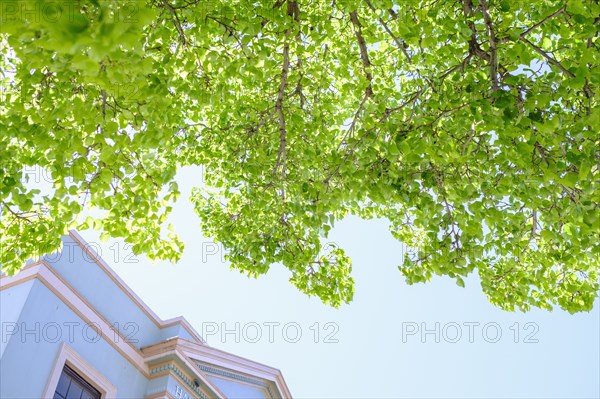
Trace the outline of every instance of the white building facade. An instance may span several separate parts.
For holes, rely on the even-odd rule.
[[[246,398],[269,399],[292,398],[280,370],[207,346],[204,340],[183,317],[161,321],[74,230],[63,238],[63,251],[30,263],[15,276],[0,276],[0,314],[1,330],[0,353],[0,398],[43,398],[72,399],[123,398],[132,399],[185,398],[189,399]]]

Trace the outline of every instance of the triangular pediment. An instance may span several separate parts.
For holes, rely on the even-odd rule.
[[[282,397],[274,382],[266,379],[242,373],[222,367],[217,367],[213,365],[191,359],[196,365],[223,394],[228,398],[266,399],[278,399]]]

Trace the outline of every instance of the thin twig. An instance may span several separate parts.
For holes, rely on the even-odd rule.
[[[520,40],[525,43],[532,47],[536,52],[542,56],[551,64],[558,68],[569,77],[574,78],[575,76],[574,74],[565,68],[562,64],[547,53],[539,47],[524,37],[520,37]]]
[[[407,46],[406,42],[402,39],[397,37],[391,30],[386,22],[380,17],[378,17],[379,22],[383,27],[386,32],[390,35],[400,50],[402,51],[409,62],[413,62],[412,61],[411,57],[407,50]],[[369,0],[365,0],[369,8],[377,15],[376,9]]]
[[[566,7],[566,5],[565,5],[555,12],[545,17],[540,21],[524,31],[520,36],[520,37],[524,37],[526,36],[532,31],[545,23],[551,19],[561,14],[565,11]],[[512,40],[508,37],[500,40],[500,42],[506,42]]]

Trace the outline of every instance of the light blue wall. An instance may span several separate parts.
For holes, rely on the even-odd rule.
[[[122,332],[125,337],[132,337],[135,341],[134,346],[141,347],[150,345],[170,337],[177,336],[190,340],[194,340],[186,330],[178,326],[161,329],[129,298],[95,262],[69,235],[63,238],[63,249],[61,253],[49,255],[44,258],[54,269],[102,315]],[[158,291],[166,288],[164,287],[157,287]]]
[[[62,342],[66,343],[117,387],[118,398],[140,398],[146,395],[148,380],[105,339],[115,339],[114,331],[101,331],[107,337],[99,338],[95,330],[87,326],[85,322],[39,280],[35,279],[4,290],[0,292],[2,332],[0,359],[0,397],[21,398],[41,397],[55,363]],[[63,252],[45,256],[44,260],[76,291],[112,325],[118,328],[124,336],[133,339],[132,344],[138,348],[159,342],[171,337],[177,336],[190,340],[195,340],[180,324],[161,329],[143,311],[83,250],[71,237],[67,236],[63,238]],[[7,334],[15,329],[19,329],[13,334]]]
[[[140,372],[109,344],[103,338],[94,343],[96,336],[92,330],[88,331],[89,342],[83,336],[85,322],[42,283],[35,279],[18,323],[32,333],[15,335],[10,341],[1,360],[0,397],[13,398],[33,398],[40,397],[44,390],[60,349],[61,341],[65,341],[83,358],[117,387],[117,398],[136,398],[143,397],[147,381]],[[60,338],[57,342],[56,330],[54,322],[63,327]],[[80,323],[73,327],[72,343],[68,327],[64,323]]]
[[[36,278],[0,292],[1,313],[0,318],[3,328],[2,344],[0,354],[0,398],[39,398],[45,390],[63,341],[117,388],[117,398],[142,398],[153,392],[162,392],[165,388],[173,395],[183,389],[191,399],[191,393],[185,384],[170,376],[150,381],[113,346],[110,341],[123,339],[110,330],[102,331],[100,335],[67,304],[40,280]],[[117,326],[123,336],[133,339],[132,345],[137,348],[161,342],[174,336],[196,341],[180,323],[161,329],[105,272],[69,235],[63,238],[63,252],[43,257],[55,272],[113,326]],[[266,398],[262,390],[243,384],[239,384],[216,378],[215,382],[231,398]],[[19,330],[9,336],[4,330],[14,330],[15,325]],[[161,284],[157,289],[164,294],[165,287]]]
[[[196,341],[196,339],[192,337],[186,329],[180,324],[176,324],[169,327],[164,328],[159,330],[154,338],[155,338],[155,342],[163,341],[170,338],[174,337],[178,337],[192,341]]]
[[[13,332],[15,332],[18,327],[18,320],[34,282],[35,281],[31,280],[4,290],[0,291],[0,319],[1,323],[0,328],[0,359],[2,359],[5,349],[10,339],[14,336]]]
[[[159,377],[152,380],[148,383],[145,394],[150,395],[159,393],[164,392],[165,388],[168,384],[169,376],[164,375],[166,376]]]
[[[83,338],[85,322],[77,315],[39,280],[34,280],[28,297],[18,320],[19,325],[26,327],[31,333],[13,336],[6,348],[0,362],[0,398],[39,398],[45,389],[50,374],[54,366],[61,345],[60,341],[65,341],[82,357],[116,386],[118,398],[144,398],[147,381],[140,372],[107,342],[103,338],[94,343],[96,336],[92,330],[88,330],[88,340]],[[69,328],[65,326],[64,322],[75,322],[80,324],[73,329],[73,342],[69,342]],[[57,328],[48,326],[57,326],[54,323],[64,327],[60,333],[62,339],[57,341]]]
[[[237,383],[230,380],[225,379],[213,376],[209,376],[210,380],[214,384],[225,394],[227,398],[236,399],[267,399],[264,390],[258,388],[247,384],[241,383]]]
[[[46,388],[49,377],[55,365],[61,344],[65,342],[114,385],[116,385],[118,398],[143,398],[148,388],[164,389],[168,385],[174,389],[174,380],[154,381],[148,387],[148,380],[106,340],[119,339],[113,331],[102,331],[106,336],[102,337],[39,280],[33,279],[0,292],[2,334],[0,352],[0,398],[31,398],[40,397]],[[113,281],[83,250],[71,237],[66,235],[62,252],[43,257],[45,261],[76,291],[113,326],[118,328],[124,336],[133,339],[132,345],[138,348],[176,336],[194,341],[193,337],[179,323],[162,329],[129,297]]]

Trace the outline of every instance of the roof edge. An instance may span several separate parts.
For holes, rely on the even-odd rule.
[[[207,363],[216,367],[222,367],[240,373],[267,380],[273,382],[283,398],[287,399],[292,397],[281,370],[268,365],[227,352],[217,348],[199,344],[180,337],[173,337],[164,341],[142,347],[140,350],[146,358],[146,361],[159,358],[168,353],[178,352],[189,359]]]
[[[163,320],[128,286],[102,258],[86,240],[80,235],[78,231],[71,229],[68,234],[89,256],[100,268],[127,296],[154,322],[156,326],[162,329],[176,325],[181,325],[199,344],[206,345],[206,341],[204,339],[182,315],[174,318]]]

